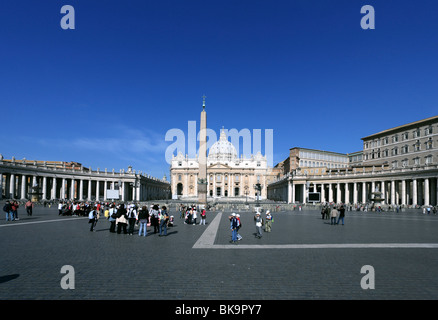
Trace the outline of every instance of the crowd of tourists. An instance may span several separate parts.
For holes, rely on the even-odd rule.
[[[20,203],[18,201],[14,200],[6,200],[5,204],[3,207],[3,211],[5,212],[6,216],[6,221],[14,221],[19,220],[18,215],[18,208],[20,207]],[[32,212],[34,207],[34,203],[30,200],[28,200],[24,205],[28,216],[32,216]]]
[[[187,224],[196,225],[198,217],[199,217],[199,225],[205,225],[206,223],[206,209],[204,208],[198,208],[197,206],[193,205],[185,205],[181,204],[179,208],[180,218],[180,219],[184,219],[184,224]]]
[[[152,225],[154,234],[159,233],[159,236],[167,236],[167,228],[174,226],[174,217],[168,213],[168,209],[164,206],[160,207],[156,204],[149,207],[145,205],[141,206],[134,204],[126,204],[122,203],[117,205],[114,202],[104,209],[98,203],[88,211],[88,216],[90,227],[90,231],[96,231],[96,226],[103,211],[105,218],[109,220],[110,224],[109,232],[112,233],[133,235],[134,233],[135,226],[139,226],[138,235],[146,237],[148,233],[146,228]]]
[[[340,221],[342,221],[342,225],[344,225],[345,212],[345,208],[342,204],[340,205],[324,205],[321,210],[322,219],[330,219],[330,223],[331,225],[335,225],[339,224]]]

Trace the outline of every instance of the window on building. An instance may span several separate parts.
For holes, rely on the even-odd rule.
[[[414,150],[416,151],[420,151],[421,149],[421,145],[419,140],[418,139],[414,145]]]
[[[408,159],[403,159],[402,162],[402,167],[407,167],[408,165]]]
[[[430,139],[426,142],[426,150],[431,150],[433,147],[433,143],[432,138],[428,138]]]
[[[403,155],[404,154],[408,153],[409,150],[408,145],[404,145],[401,149]]]
[[[416,166],[420,165],[420,158],[418,157],[416,158],[414,158],[413,161],[414,165],[418,165]]]
[[[425,163],[428,165],[433,163],[433,156],[431,155],[429,155],[425,157]]]

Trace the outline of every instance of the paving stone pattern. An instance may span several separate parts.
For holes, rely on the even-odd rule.
[[[104,217],[99,220],[96,232],[90,232],[87,218],[59,217],[56,208],[35,207],[33,217],[28,217],[23,209],[19,208],[20,221],[6,222],[4,216],[0,223],[0,300],[49,299],[98,300],[102,299],[191,300],[237,300],[351,299],[438,299],[438,249],[413,248],[305,249],[194,249],[193,245],[201,236],[217,213],[209,212],[206,226],[184,224],[174,211],[175,227],[169,228],[167,237],[159,237],[150,226],[147,237],[109,233],[109,223]],[[236,245],[229,243],[231,236],[228,218],[229,212],[223,212],[214,244],[231,246],[265,244],[382,243],[438,243],[438,216],[423,215],[420,211],[385,214],[346,212],[345,225],[331,225],[315,211],[274,212],[274,222],[271,233],[264,233],[262,239],[254,238],[255,226],[252,213],[240,213],[243,225],[240,233],[244,238]],[[375,271],[375,290],[362,290],[360,283],[363,276],[360,272],[363,265],[372,265]],[[75,270],[75,290],[61,289],[61,267],[70,264]]]

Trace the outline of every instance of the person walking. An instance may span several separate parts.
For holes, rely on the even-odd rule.
[[[150,212],[151,220],[151,224],[154,228],[154,234],[156,234],[159,230],[159,219],[158,215],[159,213],[158,211],[159,209],[157,205],[153,205],[151,210]]]
[[[110,223],[110,227],[109,232],[113,233],[117,232],[115,230],[116,226],[117,210],[114,204],[112,204],[109,210],[108,219]]]
[[[88,216],[89,220],[90,225],[91,223],[90,230],[91,232],[95,231],[95,228],[97,224],[98,220],[98,212],[94,209],[90,211]]]
[[[193,225],[196,225],[197,214],[197,210],[195,206],[193,209],[192,217]]]
[[[10,221],[14,221],[14,215],[13,217],[12,207],[9,201],[10,200],[7,200],[3,208],[4,213],[5,211],[6,217],[6,221],[8,221],[10,216]]]
[[[19,205],[17,201],[13,201],[11,204],[11,208],[13,213],[14,220],[19,220],[18,215],[18,211]]]
[[[231,239],[230,243],[237,243],[237,232],[239,224],[239,220],[237,218],[235,213],[232,213],[230,221],[230,228],[232,232],[232,241]]]
[[[139,234],[137,235],[141,236],[143,232],[144,237],[148,236],[147,235],[147,226],[149,218],[149,212],[147,208],[147,206],[143,206],[139,212],[138,217],[139,225],[140,223]]]
[[[342,220],[342,225],[344,225],[345,210],[344,206],[341,206],[339,210],[339,217],[337,223],[338,225],[339,223],[339,221]]]
[[[322,205],[321,213],[323,221],[325,216],[326,210],[325,204],[323,207]]]
[[[255,223],[256,227],[256,235],[255,235],[258,239],[262,238],[262,233],[263,219],[261,217],[259,212],[256,212],[256,214],[254,218]]]
[[[34,205],[32,201],[30,200],[28,200],[25,205],[25,210],[26,208],[27,214],[28,216],[32,216],[32,210],[34,207]]]
[[[134,227],[137,220],[137,210],[135,205],[131,205],[129,208],[128,215],[128,221],[129,225],[128,232],[129,235],[133,235],[134,231]]]
[[[61,202],[59,202],[58,207],[58,215],[62,215],[63,208],[64,204]]]
[[[239,234],[239,230],[241,229],[242,225],[240,217],[240,214],[236,214],[236,217],[238,221],[237,233],[236,236],[238,241],[242,240],[243,237]]]
[[[164,206],[163,205],[161,210],[160,217],[160,221],[159,236],[167,236],[167,225],[169,218],[167,211],[167,208]],[[164,230],[164,234],[162,234],[163,232]]]
[[[127,217],[127,212],[124,206],[124,204],[121,204],[119,209],[117,211],[116,226],[117,224],[117,234],[119,234],[123,231],[124,234],[127,234],[127,226],[128,222]]]
[[[332,225],[336,225],[336,218],[338,215],[338,211],[336,207],[337,206],[334,206],[331,211],[330,216],[330,224]]]
[[[206,211],[204,207],[202,210],[201,208],[200,220],[201,218],[200,222],[200,225],[205,225],[206,223]]]
[[[272,215],[271,215],[269,210],[267,210],[266,215],[265,232],[271,232],[271,230],[273,219]]]

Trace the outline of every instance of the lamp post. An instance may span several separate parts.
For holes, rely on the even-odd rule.
[[[246,197],[245,205],[248,205],[248,197],[249,191],[247,187],[245,187],[245,189],[244,193]]]
[[[258,208],[260,204],[259,203],[259,197],[261,193],[262,185],[259,183],[258,183],[254,185],[254,187],[256,191],[256,205]]]

